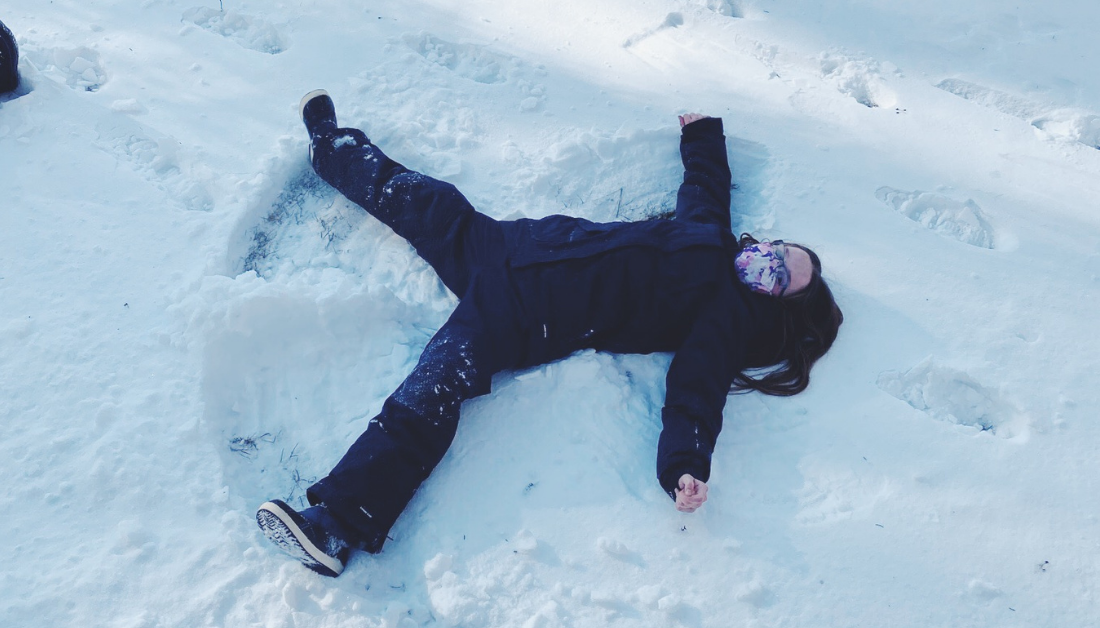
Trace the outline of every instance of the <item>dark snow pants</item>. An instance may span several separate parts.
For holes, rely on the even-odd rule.
[[[454,186],[411,171],[388,158],[357,129],[342,129],[313,140],[313,165],[319,176],[408,241],[461,301],[453,313],[429,342],[411,374],[385,402],[382,409],[331,472],[306,491],[310,503],[323,504],[356,535],[363,550],[379,552],[390,529],[422,483],[440,461],[455,437],[462,401],[489,392],[492,374],[516,365],[519,334],[509,303],[515,302],[506,290],[504,224],[477,212]]]

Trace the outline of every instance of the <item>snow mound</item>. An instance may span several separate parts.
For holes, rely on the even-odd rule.
[[[838,52],[823,52],[818,57],[821,76],[834,85],[839,92],[848,96],[867,108],[892,107],[897,103],[897,96],[887,87],[878,62],[869,58],[854,57]]]

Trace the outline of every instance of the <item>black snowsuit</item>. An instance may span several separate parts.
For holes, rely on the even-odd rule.
[[[13,33],[0,21],[0,95],[14,90],[19,86],[18,65],[18,49]]]
[[[676,352],[668,371],[657,460],[658,483],[671,495],[684,472],[706,482],[728,392],[735,374],[748,367],[772,364],[780,346],[779,301],[753,292],[738,280],[732,266],[738,245],[730,230],[730,176],[721,119],[701,119],[684,127],[680,146],[685,169],[674,219],[601,224],[565,215],[536,220],[498,221],[477,212],[454,186],[409,170],[385,156],[361,131],[346,128],[313,139],[313,166],[322,178],[408,240],[461,302],[426,347],[415,368],[332,471],[306,492],[311,503],[322,504],[357,534],[364,549],[379,551],[391,526],[443,456],[455,435],[462,401],[488,393],[493,373],[540,364],[589,348],[619,353]]]

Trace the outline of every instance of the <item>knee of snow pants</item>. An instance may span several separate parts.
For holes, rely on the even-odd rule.
[[[385,402],[382,409],[331,472],[306,491],[311,504],[322,503],[347,526],[357,532],[363,550],[379,552],[389,531],[423,482],[444,456],[456,433],[462,403],[466,400],[490,392],[491,376],[503,368],[502,360],[507,359],[496,334],[491,339],[476,325],[479,318],[461,303],[451,318],[429,342],[412,373]]]

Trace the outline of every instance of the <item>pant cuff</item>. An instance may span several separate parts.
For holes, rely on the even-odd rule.
[[[372,518],[361,509],[355,506],[350,506],[340,499],[338,492],[334,490],[326,484],[326,478],[316,483],[307,489],[307,499],[312,506],[323,505],[341,524],[356,536],[352,539],[347,539],[348,542],[357,545],[361,550],[376,554],[380,552],[386,540],[389,528],[382,529],[372,521]]]

